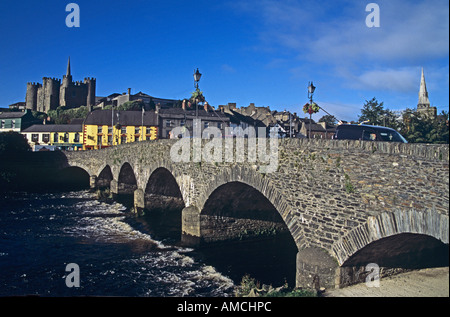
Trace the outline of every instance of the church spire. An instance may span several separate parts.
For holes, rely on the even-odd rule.
[[[70,55],[68,61],[66,76],[68,77],[71,76],[70,60]]]
[[[425,107],[430,107],[430,103],[426,86],[423,68],[422,69],[421,79],[420,86],[419,95],[418,108]]]

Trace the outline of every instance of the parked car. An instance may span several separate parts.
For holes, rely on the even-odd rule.
[[[390,128],[384,127],[367,125],[347,124],[342,124],[337,126],[334,139],[343,140],[363,140],[374,141],[391,142],[395,142],[408,143],[406,139],[399,133],[395,130]]]

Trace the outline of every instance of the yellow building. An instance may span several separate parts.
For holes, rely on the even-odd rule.
[[[47,149],[52,150],[56,149],[65,150],[81,150],[83,147],[83,139],[82,124],[50,124],[46,125],[33,125],[21,132],[27,139],[34,152],[43,149]]]
[[[97,110],[89,113],[84,123],[83,130],[83,149],[99,149],[116,145],[141,141],[154,140],[158,139],[158,115],[153,111],[142,112],[140,111],[124,111],[102,110]]]

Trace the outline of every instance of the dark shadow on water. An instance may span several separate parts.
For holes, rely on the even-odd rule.
[[[196,260],[206,265],[213,266],[217,271],[233,280],[235,284],[240,284],[243,276],[249,275],[261,283],[275,286],[280,286],[286,283],[290,286],[295,287],[295,281],[297,246],[288,232],[275,235],[262,237],[255,239],[240,241],[239,240],[204,244],[189,249],[193,250],[188,254]],[[129,219],[129,223],[139,231],[147,233],[154,239],[162,242],[167,245],[184,246],[181,240],[181,218],[180,211],[154,211],[146,211],[146,215]]]
[[[297,248],[289,233],[285,233],[274,236],[263,237],[256,239],[241,241],[235,241],[215,243],[204,245],[196,249],[192,253],[193,256],[208,265],[212,265],[220,272],[233,280],[235,284],[240,284],[243,276],[248,275],[262,284],[271,285],[275,287],[281,286],[287,283],[291,287],[295,287],[296,260]]]

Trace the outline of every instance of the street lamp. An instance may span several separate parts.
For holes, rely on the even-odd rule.
[[[308,88],[308,98],[310,101],[310,107],[312,106],[313,102],[313,95],[316,88],[313,84],[314,83],[310,82]],[[309,134],[308,138],[311,139],[311,127],[312,113],[310,110],[309,115],[310,113],[309,130]]]
[[[202,75],[197,68],[193,75],[194,77],[194,87],[196,88],[197,94],[198,96],[199,87],[198,83],[200,80]],[[197,100],[194,100],[196,108],[196,116],[195,125],[197,125],[198,121],[198,104]],[[196,130],[197,127],[192,127]]]
[[[194,88],[198,89],[198,82],[200,81],[202,74],[199,72],[198,67],[197,69],[193,75],[194,77]]]

